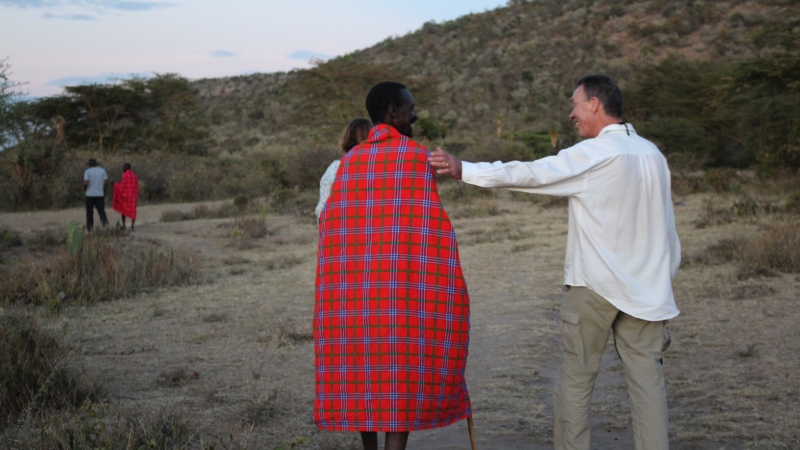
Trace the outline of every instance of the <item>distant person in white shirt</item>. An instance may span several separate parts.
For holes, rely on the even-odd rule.
[[[86,230],[91,231],[94,223],[93,216],[93,209],[96,208],[102,224],[104,227],[108,225],[107,217],[104,208],[104,198],[106,189],[108,185],[108,177],[106,172],[103,168],[98,167],[96,159],[90,158],[87,164],[89,167],[84,173],[84,178],[83,185],[85,193],[86,203]]]
[[[429,162],[437,171],[478,186],[503,188],[526,192],[569,197],[569,218],[564,283],[568,291],[561,308],[563,355],[561,373],[553,394],[555,422],[554,431],[555,449],[590,449],[589,409],[592,391],[609,331],[613,332],[616,349],[625,370],[632,407],[632,420],[636,449],[668,450],[668,414],[661,353],[669,346],[669,336],[664,328],[665,321],[678,315],[671,284],[680,263],[680,245],[676,230],[671,195],[670,174],[665,158],[653,143],[637,135],[632,125],[621,122],[623,97],[615,82],[605,75],[590,75],[579,80],[572,97],[573,109],[570,115],[583,141],[552,156],[529,162],[470,163],[461,161],[440,149],[431,154]]]

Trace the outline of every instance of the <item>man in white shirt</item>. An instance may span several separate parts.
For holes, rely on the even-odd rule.
[[[670,173],[665,159],[654,144],[636,134],[632,126],[621,121],[623,98],[618,86],[606,75],[589,75],[579,81],[572,97],[573,109],[570,115],[583,141],[552,156],[529,162],[470,163],[461,161],[439,149],[431,154],[429,162],[437,171],[478,186],[503,188],[527,192],[569,197],[569,220],[564,283],[568,290],[561,308],[563,357],[560,377],[554,389],[555,449],[590,449],[589,407],[592,391],[609,331],[613,332],[616,349],[625,369],[632,406],[633,427],[636,449],[668,450],[668,415],[661,353],[669,344],[669,337],[664,328],[665,321],[678,315],[671,284],[680,262],[680,248],[671,200]]]
[[[108,177],[106,172],[103,168],[98,167],[96,159],[92,158],[86,163],[89,167],[84,173],[83,187],[85,191],[86,205],[86,230],[91,231],[93,227],[93,209],[96,208],[103,226],[107,226],[108,222],[106,214],[104,210],[104,199],[105,193],[108,183]]]

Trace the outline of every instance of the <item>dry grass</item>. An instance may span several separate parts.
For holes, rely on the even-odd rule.
[[[192,432],[184,448],[277,448],[340,449],[361,448],[356,434],[320,432],[310,421],[314,392],[311,316],[313,309],[317,227],[313,219],[271,214],[269,232],[257,247],[239,249],[230,245],[230,236],[220,232],[219,221],[197,221],[190,223],[153,223],[136,232],[158,238],[182,251],[193,249],[203,254],[207,283],[177,286],[124,299],[64,309],[59,316],[45,319],[55,328],[70,324],[62,339],[73,355],[73,360],[96,373],[98,383],[110,388],[116,404],[102,413],[106,427],[126,431],[127,419],[147,422],[154,412],[165,410]],[[716,205],[732,205],[742,195],[702,193],[681,198],[675,212],[686,261],[674,282],[680,315],[668,324],[674,342],[665,359],[671,417],[671,439],[678,448],[792,448],[797,446],[800,347],[794,333],[800,314],[795,304],[800,295],[800,277],[769,258],[777,254],[795,255],[796,220],[786,211],[699,228],[694,225],[712,198]],[[444,204],[449,212],[493,202],[501,214],[466,215],[454,221],[464,272],[471,294],[471,346],[467,375],[481,448],[547,448],[553,432],[550,393],[559,367],[558,315],[567,219],[564,209],[544,207],[547,199],[493,194]],[[593,404],[593,447],[604,450],[623,448],[630,442],[630,419],[623,372],[611,345],[603,358]],[[409,448],[469,447],[465,429],[459,425],[412,434]],[[774,275],[740,277],[740,260],[762,259]],[[75,427],[82,413],[74,410],[58,419]],[[38,448],[36,438],[30,440],[19,448]],[[110,416],[126,418],[117,423]]]
[[[203,444],[187,425],[184,415],[177,411],[163,411],[133,414],[122,414],[116,409],[106,404],[89,403],[73,414],[55,414],[36,420],[25,422],[0,438],[5,448],[17,450],[58,449],[156,449],[175,450],[187,448],[214,448]]]
[[[156,287],[183,284],[192,281],[197,269],[197,261],[170,248],[164,249],[153,243],[141,243],[113,231],[78,238],[80,242],[75,249],[63,244],[65,237],[43,251],[21,255],[12,267],[0,267],[0,275],[5,281],[0,289],[0,299],[4,303],[45,305],[55,312],[66,304],[90,303],[128,295]]]
[[[241,209],[232,203],[224,202],[213,207],[203,204],[198,205],[188,210],[181,209],[173,210],[166,210],[161,213],[161,222],[172,222],[203,219],[224,218],[233,217],[241,213]]]
[[[64,364],[66,352],[56,336],[40,328],[35,318],[27,316],[18,310],[0,314],[0,404],[4,405],[0,411],[0,424],[12,422],[20,418],[30,419],[38,416],[45,410],[81,406],[86,400],[97,400],[101,392],[83,377],[80,373]]]
[[[731,238],[723,239],[709,246],[706,252],[694,257],[693,262],[704,264],[734,264],[738,267],[737,278],[741,280],[754,277],[765,276],[776,276],[778,272],[789,273],[800,273],[800,221],[783,222],[763,224],[763,230],[754,236],[741,235]]]

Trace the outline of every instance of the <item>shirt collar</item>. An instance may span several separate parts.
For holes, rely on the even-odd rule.
[[[605,127],[599,132],[598,137],[607,133],[614,132],[626,132],[626,126],[629,133],[635,133],[635,128],[629,123],[624,124],[612,124]]]

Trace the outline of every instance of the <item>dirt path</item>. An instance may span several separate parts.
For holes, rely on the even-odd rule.
[[[72,307],[51,322],[52,328],[60,330],[89,375],[107,386],[114,404],[125,411],[178,414],[198,428],[198,445],[231,440],[254,449],[271,448],[298,438],[309,439],[301,448],[339,449],[360,448],[353,433],[320,433],[310,420],[313,397],[313,346],[311,340],[317,227],[311,219],[286,216],[268,217],[269,235],[244,247],[229,235],[229,219],[160,223],[161,211],[194,207],[190,204],[142,206],[134,239],[156,239],[166,246],[197,255],[203,262],[204,281],[196,285],[149,293],[87,307]],[[566,230],[566,211],[560,208],[546,209],[525,202],[504,200],[492,214],[482,214],[481,200],[454,216],[464,270],[472,302],[470,353],[467,374],[481,449],[552,449],[552,408],[550,391],[556,379],[559,362],[558,311]],[[621,365],[609,345],[593,397],[592,424],[593,449],[607,450],[633,447],[627,396]],[[687,388],[680,384],[669,388],[673,406],[675,449],[740,448],[739,441],[691,429],[691,407],[681,403]],[[691,313],[670,323],[684,334],[695,333],[694,318],[706,311],[690,301],[711,278],[728,279],[704,269],[678,277],[679,307]],[[84,221],[82,208],[64,211],[0,215],[0,226],[20,231]],[[409,449],[469,449],[466,421],[440,429],[412,433]],[[685,251],[694,252],[708,244],[715,232],[695,229],[692,222],[703,207],[703,198],[693,198],[676,211]],[[667,379],[681,381],[709,357],[679,343],[673,353],[683,358],[680,366],[667,364]],[[778,280],[770,286],[777,297],[794,295],[798,286],[785,288],[787,280]],[[796,311],[785,320],[798,320]]]

